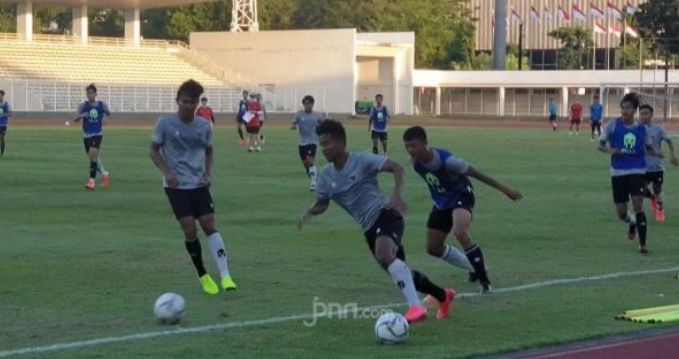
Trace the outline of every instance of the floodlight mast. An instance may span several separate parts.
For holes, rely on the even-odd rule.
[[[257,0],[232,0],[233,5],[232,8],[232,19],[230,31],[233,32],[257,32],[259,29],[257,13]]]

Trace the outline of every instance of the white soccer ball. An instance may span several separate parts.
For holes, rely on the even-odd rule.
[[[161,324],[177,324],[182,319],[185,308],[185,300],[181,295],[169,292],[162,295],[157,299],[154,305],[154,314]]]
[[[377,320],[375,326],[375,334],[379,343],[392,344],[405,342],[409,336],[409,325],[406,319],[400,314],[393,312],[382,314]]]

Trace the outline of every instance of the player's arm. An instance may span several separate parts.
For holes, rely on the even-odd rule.
[[[524,196],[518,190],[512,189],[501,183],[470,165],[467,170],[468,171],[464,174],[470,177],[478,180],[491,187],[492,187],[501,192],[510,199],[515,201],[520,199]]]
[[[205,158],[204,162],[205,172],[201,180],[204,185],[210,186],[212,179],[212,172],[214,160],[213,149],[212,145],[208,145],[205,150]]]
[[[672,140],[668,137],[664,139],[667,144],[670,152],[670,161],[672,165],[677,166],[679,165],[679,161],[676,156],[675,152],[675,148]]]
[[[294,119],[292,121],[290,125],[290,129],[292,130],[296,130],[297,128],[297,119],[298,121],[297,114]]]
[[[77,122],[83,119],[88,115],[86,114],[88,113],[84,112],[84,108],[82,104],[80,105],[79,105],[76,113],[76,117],[74,118],[73,119],[74,122]]]
[[[300,217],[297,225],[300,230],[312,217],[317,216],[323,213],[328,209],[330,201],[329,198],[323,198],[321,199],[317,199],[315,203]]]
[[[615,127],[615,120],[607,124],[599,140],[599,144],[597,148],[600,152],[614,156],[615,155],[619,155],[622,153],[620,149],[609,147],[608,143],[613,133]]]
[[[395,182],[392,196],[391,196],[388,208],[396,210],[404,214],[407,210],[407,204],[403,200],[401,196],[402,187],[404,180],[404,168],[397,163],[391,160],[387,159],[380,171],[385,172],[393,173]]]
[[[370,132],[372,127],[373,118],[374,114],[374,110],[371,108],[369,115],[368,130],[368,132]]]
[[[110,110],[108,104],[107,104],[103,102],[102,101],[104,112],[107,115],[105,116],[111,117],[111,115],[112,115]]]
[[[178,181],[176,177],[167,165],[160,151],[162,145],[156,142],[152,142],[150,148],[149,155],[151,159],[157,168],[162,172],[165,177],[167,184],[170,188],[176,188],[178,185]]]

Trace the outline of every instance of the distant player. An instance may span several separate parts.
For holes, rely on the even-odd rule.
[[[247,141],[244,136],[242,128],[246,123],[243,117],[248,111],[249,96],[249,92],[246,90],[242,90],[242,99],[239,101],[237,117],[237,129],[239,137],[239,144],[246,145]]]
[[[211,254],[221,274],[221,287],[225,290],[235,290],[236,286],[229,272],[227,257],[223,240],[215,225],[214,207],[209,188],[211,184],[213,163],[212,127],[209,123],[194,115],[200,95],[204,91],[202,85],[193,80],[188,80],[179,87],[176,99],[178,110],[176,114],[160,116],[157,122],[151,139],[150,158],[163,174],[163,185],[173,211],[181,227],[185,237],[185,246],[197,271],[203,291],[208,294],[218,294],[220,289],[205,269],[202,258],[202,249],[197,234],[196,219],[206,235]]]
[[[600,102],[598,95],[594,97],[594,101],[590,107],[591,136],[591,141],[595,141],[595,136],[597,138],[601,136],[601,127],[603,115],[603,107]]]
[[[248,136],[249,147],[248,152],[261,152],[260,132],[262,125],[263,127],[264,111],[261,102],[260,103],[255,96],[255,100],[248,102],[248,110],[244,116],[246,123],[246,129]]]
[[[88,155],[90,162],[89,178],[85,187],[87,190],[95,190],[95,179],[98,172],[101,177],[101,185],[105,188],[109,186],[110,180],[110,174],[105,169],[100,157],[101,146],[103,139],[103,123],[106,116],[111,116],[111,113],[106,103],[96,100],[97,94],[97,87],[93,84],[86,86],[86,94],[88,100],[79,105],[74,123],[83,120],[82,127],[85,151]]]
[[[299,155],[307,174],[311,182],[310,187],[311,191],[315,190],[317,179],[317,170],[315,164],[315,158],[317,147],[318,137],[316,134],[316,129],[323,119],[321,115],[313,111],[315,100],[311,95],[306,95],[301,102],[305,110],[298,112],[291,124],[291,129],[299,131]]]
[[[6,145],[6,136],[9,117],[13,116],[12,115],[12,109],[11,104],[4,99],[5,94],[4,90],[0,90],[0,156],[4,156]]]
[[[629,224],[628,238],[633,241],[638,233],[640,245],[639,250],[641,254],[647,254],[647,222],[643,207],[643,199],[645,184],[646,163],[645,159],[647,151],[654,152],[649,145],[646,127],[635,120],[634,116],[639,106],[639,99],[637,93],[627,93],[620,103],[622,116],[607,123],[601,136],[598,150],[611,156],[611,168],[613,197],[617,213],[619,218]],[[628,213],[628,202],[631,196],[634,214]]]
[[[416,173],[422,177],[428,186],[434,204],[427,223],[427,250],[429,254],[454,265],[470,271],[470,281],[480,281],[482,293],[490,292],[491,288],[485,265],[483,254],[479,245],[472,241],[470,234],[475,199],[472,184],[469,178],[474,178],[503,193],[510,199],[515,201],[522,198],[522,193],[508,187],[476,169],[464,160],[445,150],[428,147],[427,135],[424,128],[416,126],[407,129],[403,136],[404,143]],[[454,247],[445,243],[446,237],[451,231],[466,252],[464,254]]]
[[[556,102],[554,98],[552,97],[551,96],[549,103],[549,120],[553,128],[553,132],[557,130],[557,123],[558,107]]]
[[[260,128],[259,137],[259,141],[261,145],[264,145],[266,139],[263,133],[263,127],[265,122],[266,124],[266,118],[267,116],[266,111],[266,107],[262,97],[261,93],[257,93],[255,96],[255,100],[260,104],[261,108],[261,118],[260,118],[262,123]]]
[[[212,108],[208,105],[208,101],[207,97],[202,97],[200,106],[198,107],[196,111],[196,115],[205,119],[209,121],[214,127],[215,121],[214,114]]]
[[[404,316],[409,323],[425,320],[428,312],[417,295],[417,291],[426,293],[437,299],[439,303],[437,318],[442,319],[448,316],[450,304],[455,296],[455,291],[451,289],[443,289],[434,284],[424,275],[416,271],[411,271],[405,261],[405,252],[401,243],[404,230],[404,222],[402,213],[408,208],[400,196],[405,171],[401,166],[385,157],[367,153],[346,152],[346,133],[342,124],[333,120],[324,120],[317,128],[321,149],[328,162],[321,173],[316,191],[317,200],[313,205],[300,219],[298,224],[300,228],[313,216],[317,216],[327,211],[331,199],[352,216],[362,227],[368,245],[375,259],[390,275],[407,300],[410,308]],[[394,192],[390,198],[382,194],[378,185],[377,177],[380,172],[392,172],[395,180]]]
[[[662,187],[664,179],[664,167],[662,157],[662,141],[666,142],[670,152],[670,163],[675,166],[679,165],[679,161],[676,156],[674,146],[672,141],[664,127],[653,123],[653,115],[654,111],[653,107],[647,104],[644,104],[639,107],[641,121],[646,127],[647,134],[650,143],[656,153],[655,155],[649,154],[646,155],[646,171],[645,176],[647,184],[646,187],[646,196],[650,198],[651,202],[651,206],[655,214],[657,221],[664,221],[665,215],[663,205]],[[652,188],[652,191],[648,188],[649,184]]]
[[[387,155],[387,144],[388,136],[387,134],[389,121],[392,119],[389,111],[386,106],[383,105],[383,95],[377,94],[375,97],[375,106],[371,107],[369,118],[369,126],[368,130],[371,131],[371,136],[373,143],[373,153],[378,155],[378,139],[382,146],[384,155]]]
[[[571,105],[570,112],[570,121],[569,134],[573,135],[573,127],[575,124],[576,130],[576,134],[579,134],[579,127],[582,120],[583,106],[580,104],[578,99]]]

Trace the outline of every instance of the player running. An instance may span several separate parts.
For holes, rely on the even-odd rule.
[[[595,134],[597,138],[601,136],[601,128],[603,113],[603,107],[600,102],[598,95],[594,97],[594,101],[590,107],[591,136],[591,141],[595,141]]]
[[[86,94],[88,100],[79,105],[74,123],[83,120],[82,127],[85,151],[88,155],[90,162],[89,178],[86,184],[85,188],[91,190],[95,190],[95,179],[98,172],[101,177],[101,185],[105,188],[109,186],[110,180],[110,173],[106,171],[99,155],[103,138],[103,122],[106,116],[112,116],[107,104],[101,101],[96,101],[97,93],[97,87],[93,84],[86,86]]]
[[[247,145],[247,141],[244,136],[242,127],[246,124],[243,116],[247,113],[248,109],[249,97],[249,92],[246,90],[242,90],[242,98],[239,102],[238,107],[237,120],[236,118],[237,124],[237,129],[239,137],[239,144],[243,146]]]
[[[225,290],[235,290],[237,287],[230,275],[223,238],[215,226],[214,206],[209,189],[212,181],[213,155],[213,146],[212,125],[195,115],[199,97],[203,90],[202,85],[193,80],[188,80],[179,87],[176,99],[178,110],[176,114],[164,115],[158,119],[151,140],[150,156],[155,165],[163,174],[163,185],[176,218],[179,222],[185,237],[185,246],[197,271],[203,291],[208,294],[220,293],[217,285],[205,269],[202,258],[202,249],[197,234],[196,219],[206,235],[211,254],[221,274],[221,287]]]
[[[482,294],[491,291],[491,284],[486,270],[484,258],[481,248],[470,237],[472,214],[475,202],[472,183],[469,178],[474,178],[503,193],[510,199],[515,201],[522,198],[522,193],[508,187],[476,169],[464,160],[445,150],[428,147],[426,130],[418,125],[407,129],[403,136],[404,143],[416,173],[420,175],[427,184],[434,204],[427,223],[427,250],[430,255],[442,259],[450,264],[470,271],[470,281],[480,281]],[[445,243],[446,237],[451,231],[464,250],[464,254],[454,247]]]
[[[315,100],[312,95],[306,95],[302,101],[304,110],[297,113],[291,124],[291,130],[299,130],[299,155],[308,177],[310,178],[310,190],[315,190],[317,179],[317,170],[315,164],[315,158],[317,147],[318,137],[316,134],[316,129],[323,119],[321,115],[313,111]]]
[[[214,113],[212,109],[208,104],[208,98],[206,97],[202,97],[200,106],[196,109],[196,115],[205,119],[209,121],[214,127],[215,122]]]
[[[549,103],[548,110],[549,108],[549,120],[553,128],[553,131],[557,131],[557,121],[558,107],[556,102],[554,98],[552,97],[551,96]]]
[[[576,130],[576,134],[580,135],[579,134],[579,129],[582,118],[583,106],[578,102],[580,101],[576,99],[574,103],[571,105],[570,112],[570,119],[569,134],[572,135],[573,133],[573,127],[575,124]]]
[[[6,145],[6,136],[8,124],[9,117],[13,116],[12,115],[12,109],[11,104],[4,99],[5,94],[4,90],[0,90],[0,156],[4,156]]]
[[[261,152],[261,146],[260,133],[264,120],[264,110],[258,96],[255,96],[255,101],[248,102],[248,110],[243,119],[246,121],[246,129],[248,136],[248,141],[249,145],[248,152]]]
[[[373,143],[373,153],[378,155],[378,140],[382,144],[383,150],[383,155],[387,155],[388,126],[391,119],[390,113],[386,106],[383,105],[383,95],[377,94],[375,97],[375,106],[371,107],[369,118],[369,125],[368,130],[371,131],[371,136]]]
[[[424,275],[416,271],[411,271],[405,261],[405,252],[401,243],[404,230],[404,224],[402,213],[408,208],[401,197],[401,189],[405,172],[401,166],[383,156],[366,153],[346,152],[346,133],[342,123],[332,120],[325,120],[316,129],[323,154],[329,162],[324,168],[319,177],[316,193],[317,200],[310,209],[303,214],[298,223],[300,229],[313,216],[318,216],[327,210],[332,199],[352,216],[362,227],[369,247],[375,259],[390,275],[408,301],[409,309],[405,315],[406,320],[411,323],[425,320],[428,312],[417,295],[417,291],[429,294],[438,300],[439,304],[437,319],[445,319],[448,315],[450,305],[456,293],[451,289],[443,289],[435,285]],[[394,174],[395,184],[393,195],[389,198],[380,192],[377,177],[380,172],[389,172]]]

